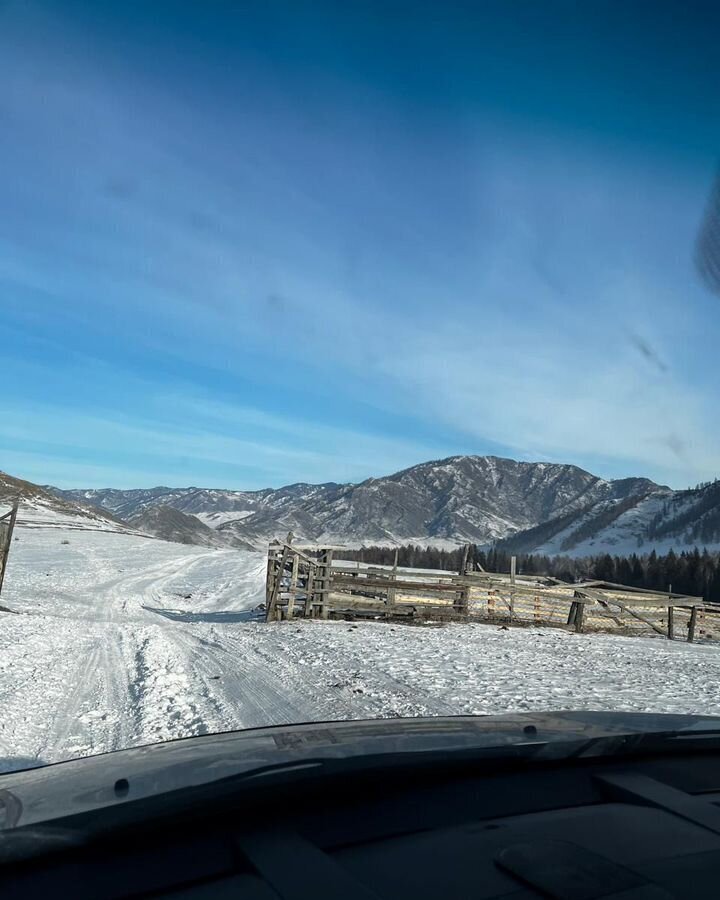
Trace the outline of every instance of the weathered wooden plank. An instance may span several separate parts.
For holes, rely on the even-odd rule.
[[[454,609],[458,614],[467,614],[469,602],[470,585],[467,579],[465,578],[470,547],[467,543],[464,547],[458,574],[461,577],[457,580],[460,582],[459,589],[456,594]]]
[[[317,559],[309,556],[303,553],[294,545],[289,545],[284,543],[278,545],[282,548],[286,546],[290,546],[291,552],[297,555],[304,561],[311,566],[315,566],[317,563]]]
[[[390,577],[393,582],[396,580],[397,576],[398,559],[399,553],[397,547],[394,554],[394,562]],[[388,607],[392,606],[395,602],[396,592],[394,588],[389,588],[387,594],[387,603]]]
[[[375,568],[366,570],[369,575],[389,577],[390,573],[394,573],[396,577],[404,578],[409,580],[416,579],[424,581],[436,581],[444,583],[457,580],[458,576],[456,572],[448,575],[442,573],[437,575],[434,573],[423,571],[418,571],[414,572],[393,567],[391,568]],[[362,576],[362,570],[359,575]],[[335,566],[332,570],[335,571]]]
[[[480,585],[495,584],[505,585],[509,583],[509,575],[505,573],[467,572],[463,575],[445,570],[412,569],[407,567],[397,566],[397,573],[400,577],[424,579],[424,580],[435,579],[439,581],[450,581]],[[333,572],[345,574],[360,572],[361,576],[366,573],[377,574],[385,574],[395,568],[387,566],[374,566],[367,564],[342,565],[336,561],[333,565]],[[515,580],[517,584],[530,588],[547,586],[541,580],[519,577]],[[572,589],[573,585],[562,583],[566,585],[568,589]]]
[[[521,596],[533,598],[538,595],[542,600],[555,600],[569,603],[575,600],[580,603],[594,603],[600,596],[609,603],[620,599],[609,595],[601,595],[599,591],[591,597],[573,597],[573,593],[560,593],[551,589],[521,587],[517,583],[514,589],[516,604]],[[457,592],[457,585],[446,583],[411,581],[403,579],[396,582],[394,586],[399,590],[409,593],[435,592],[440,594]],[[387,587],[387,579],[356,578],[334,575],[333,582],[339,590],[352,589],[383,589]],[[664,595],[661,600],[657,598],[624,598],[621,602],[626,605],[662,609],[666,609],[670,602]],[[497,586],[487,589],[471,585],[472,590],[476,593],[485,591],[494,593],[499,596],[504,592]],[[673,600],[673,605],[681,608],[685,605]],[[509,594],[509,584],[506,588]]]
[[[387,589],[389,579],[374,578],[352,578],[348,576],[338,576],[333,573],[333,585],[338,589],[353,589],[357,590],[368,589]],[[416,591],[430,591],[453,594],[457,593],[457,587],[450,583],[433,583],[408,581],[399,579],[394,582],[394,587],[399,590]]]
[[[288,619],[293,618],[295,598],[297,590],[299,566],[300,558],[298,554],[293,555],[291,578],[288,597],[286,613]]]
[[[618,627],[624,627],[624,624],[621,619],[610,612],[607,601],[598,597],[597,601],[601,608],[607,611],[603,615],[613,620]],[[591,607],[592,610],[591,615],[596,616],[601,614],[598,611]]]
[[[656,590],[602,581],[592,581],[571,585],[576,588],[591,587],[598,588],[602,590],[615,591],[622,593],[640,593],[644,595],[670,599],[681,599],[703,601],[702,597]]]
[[[654,630],[654,631],[662,636],[665,636],[665,631],[659,626],[647,617],[642,615],[630,605],[616,598],[604,597],[603,600],[610,605],[615,605],[627,612],[631,616],[644,623]]]
[[[287,541],[284,545],[278,569],[275,575],[271,596],[267,604],[266,615],[266,621],[271,621],[276,613],[276,607],[286,563],[291,550],[292,533],[289,533]]]
[[[665,601],[664,605],[668,606],[670,600],[686,601],[686,606],[701,605],[704,600],[700,597],[673,592],[653,590],[595,580],[575,584],[565,582],[546,576],[540,576],[533,578],[515,575],[515,592],[522,590],[534,592],[538,589],[544,593],[550,586],[559,589],[565,588],[571,594],[577,588],[594,588],[603,592],[609,591],[633,595]],[[468,572],[463,575],[446,570],[421,570],[398,566],[397,571],[398,576],[407,580],[411,578],[446,580],[471,583],[478,586],[494,584],[506,586],[512,583],[511,577],[508,573]],[[351,568],[340,561],[333,566],[333,572],[343,573],[359,571],[361,575],[365,572],[388,572],[389,568],[375,567],[369,564],[353,564]]]
[[[314,592],[321,595],[320,614],[321,618],[327,619],[329,615],[329,599],[326,592],[332,587],[332,575],[331,570],[333,554],[333,549],[327,549],[323,555],[319,566],[317,578],[320,583],[320,591]]]
[[[346,550],[348,549],[346,545],[334,545],[329,547],[325,544],[318,544],[302,542],[293,542],[292,545],[293,550],[301,550],[315,552],[325,551],[326,549],[339,550]],[[281,548],[286,541],[279,540],[270,541],[270,546],[278,547]]]
[[[268,553],[266,577],[266,585],[265,600],[266,612],[273,592],[275,573],[278,561],[277,556],[274,551],[269,551]]]
[[[582,633],[583,629],[584,622],[585,604],[579,603],[581,604],[577,604],[576,610],[576,614],[574,622],[575,626],[576,633]]]
[[[395,583],[395,587],[405,590],[422,589],[434,590],[441,592],[457,593],[460,588],[467,588],[477,591],[500,591],[509,589],[509,584],[486,586],[465,582],[458,579],[451,581],[410,580],[405,578],[398,578]],[[386,588],[388,583],[388,572],[382,578],[376,576],[364,578],[361,574],[339,574],[333,570],[333,583],[338,585],[351,586],[359,589],[361,586]],[[516,584],[515,593],[533,596],[538,593],[564,600],[572,600],[572,593],[560,593],[534,587],[527,587]]]
[[[462,556],[461,563],[459,570],[459,574],[463,576],[466,574],[468,557],[469,556],[470,544],[465,544],[464,547]]]
[[[658,594],[647,597],[633,597],[619,596],[614,593],[608,593],[598,589],[587,589],[577,584],[574,588],[578,594],[585,595],[593,601],[603,601],[617,605],[621,604],[628,606],[662,610],[667,608],[671,605],[681,608],[690,608],[694,606],[703,607],[704,603],[684,603],[669,599],[667,594]]]
[[[314,567],[308,571],[306,590],[306,596],[304,612],[304,617],[311,617],[313,610],[313,600],[315,592],[315,580],[316,568]]]
[[[514,611],[515,599],[516,573],[516,566],[517,558],[513,554],[510,561],[510,584],[511,582],[510,594],[509,613],[510,621],[512,621]]]

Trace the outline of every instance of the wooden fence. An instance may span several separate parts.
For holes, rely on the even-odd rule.
[[[0,591],[1,593],[4,580],[14,528],[17,516],[18,506],[17,499],[13,504],[12,509],[0,516]]]
[[[459,572],[376,566],[334,559],[337,548],[293,543],[291,534],[287,540],[269,544],[266,589],[266,620],[275,621],[297,617],[423,621],[482,621],[511,625],[556,626],[581,632],[605,631],[629,634],[658,634],[671,639],[720,639],[720,606],[704,603],[702,598],[675,593],[653,591],[601,581],[570,584],[545,576],[517,576],[513,557],[510,574],[466,570],[467,552]]]

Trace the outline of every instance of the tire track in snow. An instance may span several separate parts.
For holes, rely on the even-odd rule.
[[[147,603],[160,603],[166,596],[167,585],[190,569],[216,554],[212,552],[153,564],[138,573],[102,580],[94,590],[102,605],[101,610],[87,604],[87,615],[79,618],[74,608],[79,628],[71,631],[85,638],[65,656],[61,672],[56,673],[65,685],[64,698],[55,708],[38,747],[38,757],[51,760],[105,751],[180,736],[203,733],[224,724],[214,708],[209,716],[197,705],[197,690],[187,673],[184,659],[164,637],[165,623],[141,608]]]
[[[209,705],[213,706],[219,715],[219,730],[232,730],[263,725],[288,723],[303,718],[301,710],[312,706],[307,697],[295,690],[290,682],[278,678],[277,668],[270,665],[246,645],[230,645],[225,636],[211,633],[207,637],[191,631],[189,626],[179,625],[165,633],[182,650],[194,675],[194,681],[203,686],[203,695]]]
[[[122,662],[131,674],[126,686],[126,693],[135,715],[135,730],[133,743],[143,743],[209,732],[218,718],[196,701],[203,699],[188,672],[187,661],[178,652],[167,634],[170,624],[147,612],[143,607],[149,604],[162,604],[168,593],[168,585],[198,565],[217,555],[217,550],[187,558],[175,559],[149,567],[136,575],[115,579],[106,585],[108,618],[116,627],[122,629],[127,645],[124,653],[116,654],[114,664]]]
[[[268,627],[263,624],[225,635],[229,644],[250,645],[258,668],[272,673],[276,682],[296,686],[297,699],[293,719],[335,719],[444,714],[443,704],[391,673],[387,653],[376,658],[372,629],[337,621],[317,623],[298,621],[275,624]],[[402,635],[402,630],[381,625],[388,633]]]
[[[40,755],[52,760],[64,756],[112,750],[131,739],[133,718],[122,677],[123,670],[109,660],[116,660],[115,635],[100,633],[85,659],[64,677],[68,689],[66,698],[57,708],[45,737]]]

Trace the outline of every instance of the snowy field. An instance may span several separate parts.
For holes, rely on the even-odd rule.
[[[313,719],[477,713],[554,709],[615,709],[720,714],[720,647],[601,635],[578,635],[550,629],[504,629],[489,625],[393,626],[378,623],[296,622],[269,625],[253,620],[253,608],[264,599],[264,556],[257,553],[189,547],[128,534],[33,525],[17,529],[1,603],[18,613],[0,612],[0,768],[5,769],[206,732]]]

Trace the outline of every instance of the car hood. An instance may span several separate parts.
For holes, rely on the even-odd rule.
[[[543,759],[560,759],[568,755],[600,756],[613,753],[631,735],[650,735],[720,733],[720,717],[584,711],[516,714],[495,716],[386,719],[297,724],[194,737],[88,757],[0,775],[0,828],[20,827],[231,778],[285,768],[299,770],[314,762],[420,755],[424,754],[498,750],[498,756],[519,747],[535,747]]]

